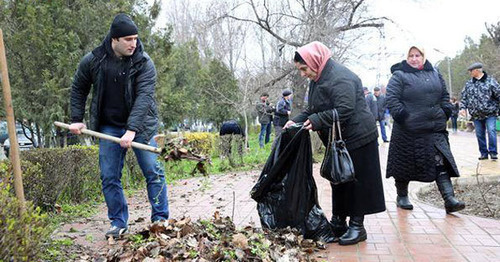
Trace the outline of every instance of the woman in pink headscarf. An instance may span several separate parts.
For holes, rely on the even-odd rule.
[[[385,206],[380,168],[377,139],[378,135],[374,118],[368,109],[364,96],[362,83],[358,76],[344,66],[331,59],[331,51],[323,44],[319,42],[312,42],[298,49],[295,53],[294,62],[301,75],[310,79],[308,99],[308,108],[288,122],[285,127],[295,123],[304,123],[304,128],[317,131],[324,145],[328,144],[328,135],[333,122],[332,110],[336,108],[340,120],[342,136],[352,159],[355,171],[356,181],[334,186],[332,184],[332,228],[341,245],[351,245],[367,239],[367,234],[363,224],[364,215],[385,211]],[[350,217],[348,227],[346,223],[346,217]]]

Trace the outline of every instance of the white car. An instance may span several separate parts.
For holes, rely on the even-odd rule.
[[[16,128],[16,133],[20,151],[32,149],[36,146],[32,141],[25,136],[23,131],[22,128]],[[3,146],[4,148],[5,154],[8,158],[9,155],[10,149],[10,140],[8,137],[4,142]],[[30,135],[29,131],[27,131],[27,134]]]

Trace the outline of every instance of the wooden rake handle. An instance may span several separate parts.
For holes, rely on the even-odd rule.
[[[103,139],[114,142],[119,144],[120,142],[120,138],[112,136],[98,132],[92,130],[86,129],[80,129],[81,133],[102,139]],[[148,151],[159,154],[163,153],[162,152],[161,148],[159,148],[140,143],[136,142],[132,142],[132,147],[135,148]],[[56,121],[54,123],[55,127],[56,126],[70,130],[69,129],[69,124],[64,123]]]

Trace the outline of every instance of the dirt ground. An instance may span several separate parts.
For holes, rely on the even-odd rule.
[[[483,182],[472,179],[466,183],[454,183],[455,193],[456,198],[466,203],[466,208],[459,213],[478,216],[487,218],[500,219],[500,177],[491,181]],[[418,193],[418,196],[421,201],[428,203],[437,207],[443,208],[444,203],[442,198],[435,183],[433,183],[427,188],[425,188]]]

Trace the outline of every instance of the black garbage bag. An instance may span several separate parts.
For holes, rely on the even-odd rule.
[[[312,152],[309,132],[297,125],[284,130],[278,138],[274,147],[255,186],[251,189],[251,197],[257,201],[257,208],[263,228],[273,229],[291,227],[299,229],[305,238],[329,242],[333,242],[334,236],[329,223],[318,203],[317,188],[312,173]]]

